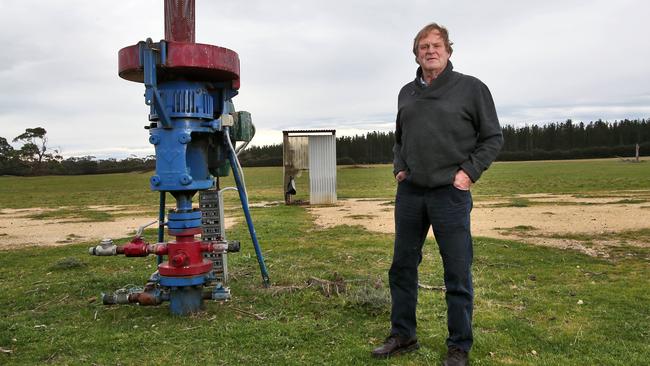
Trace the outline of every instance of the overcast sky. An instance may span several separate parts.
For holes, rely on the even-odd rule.
[[[196,42],[228,47],[239,54],[241,65],[241,89],[234,101],[237,109],[251,111],[258,132],[252,143],[259,145],[281,142],[282,129],[335,128],[338,136],[393,129],[397,94],[401,86],[413,79],[416,67],[411,49],[413,36],[425,24],[435,21],[447,27],[455,47],[451,59],[456,71],[476,76],[489,86],[502,124],[518,125],[567,120],[584,121],[650,117],[650,31],[647,25],[650,3],[642,0],[563,1],[484,1],[284,0],[196,0]],[[27,128],[39,126],[47,129],[51,148],[59,148],[65,157],[91,155],[101,158],[153,154],[146,129],[148,109],[144,104],[144,85],[120,79],[117,74],[117,50],[150,37],[156,41],[164,37],[163,0],[59,0],[0,0],[0,136],[11,140]]]

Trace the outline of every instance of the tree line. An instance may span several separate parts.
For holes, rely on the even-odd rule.
[[[504,145],[497,159],[501,161],[625,157],[634,156],[637,143],[641,156],[650,156],[650,119],[625,120],[610,122],[599,120],[587,123],[575,123],[570,120],[564,122],[518,127],[503,125]],[[27,129],[11,141],[21,146],[15,149],[4,137],[0,137],[0,175],[62,175],[93,174],[151,170],[155,168],[155,156],[151,155],[143,158],[132,156],[123,160],[113,159],[99,160],[92,156],[63,158],[57,150],[52,149],[48,146],[47,131],[40,127]],[[353,136],[342,136],[337,138],[337,163],[341,165],[391,163],[393,158],[392,148],[396,137],[393,132],[375,132]],[[250,146],[239,155],[242,166],[282,166],[282,144],[260,146]]]
[[[504,145],[497,159],[499,161],[512,161],[535,160],[625,157],[634,156],[638,143],[641,156],[650,156],[650,119],[625,120],[610,123],[600,120],[587,123],[574,123],[571,119],[564,122],[518,127],[507,125],[503,126]],[[336,146],[337,154],[337,163],[341,165],[391,163],[393,159],[393,148],[395,137],[394,132],[370,132],[364,135],[338,137]],[[282,166],[282,146],[278,144],[247,149],[240,158],[243,166]]]
[[[375,164],[392,162],[393,156],[392,147],[395,141],[394,132],[385,133],[381,132],[370,132],[364,135],[336,137],[337,164],[342,165],[367,164]],[[248,148],[239,155],[240,162],[244,166],[282,166],[283,162],[283,149],[282,144],[276,144],[258,147],[254,146]]]
[[[98,160],[94,156],[72,157],[66,159],[55,149],[51,149],[48,145],[47,131],[43,127],[27,128],[24,132],[11,141],[20,145],[19,149],[14,148],[4,137],[0,137],[0,175],[16,175],[20,176],[43,175],[72,175],[129,172],[134,171],[155,169],[155,156],[149,156],[142,158],[134,156],[119,160],[113,158]]]
[[[515,128],[507,125],[502,128],[504,139],[504,145],[498,159],[503,161],[514,160],[535,160],[623,157],[634,156],[636,144],[639,144],[640,154],[645,156],[650,155],[650,119],[631,120],[627,119],[611,123],[600,120],[586,124],[582,122],[576,123],[569,119],[563,123],[552,123],[542,126],[534,125]]]

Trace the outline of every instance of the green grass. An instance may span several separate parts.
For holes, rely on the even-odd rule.
[[[603,241],[614,244],[623,245],[623,251],[646,252],[644,248],[634,248],[640,243],[650,243],[650,228],[634,230],[608,231],[603,231],[597,234],[568,232],[547,234],[539,231],[536,227],[528,225],[519,225],[512,227],[496,227],[494,229],[510,235],[514,234],[521,237],[564,239],[583,242],[590,245],[597,241]],[[609,248],[608,253],[614,255],[622,251],[618,249]],[[625,247],[632,244],[638,244],[632,247]]]
[[[54,219],[75,219],[76,222],[97,222],[114,221],[114,216],[106,211],[92,210],[81,207],[76,208],[65,208],[48,211],[45,211],[28,215],[25,217],[37,220]]]
[[[354,364],[409,365],[440,364],[446,335],[444,292],[421,289],[418,310],[418,334],[422,347],[417,353],[385,361],[370,360],[369,351],[389,333],[387,274],[392,255],[392,236],[369,232],[352,225],[320,230],[304,207],[273,205],[251,210],[274,286],[264,289],[245,225],[240,224],[228,231],[229,238],[242,240],[242,252],[228,256],[233,300],[223,303],[207,302],[205,311],[190,317],[170,316],[167,303],[159,307],[103,306],[98,294],[130,285],[141,286],[155,269],[154,258],[88,257],[87,247],[96,243],[44,248],[40,247],[0,252],[0,350],[0,365],[76,364],[121,365],[194,364],[294,365],[317,364],[349,365]],[[472,365],[603,365],[646,364],[650,357],[650,249],[622,245],[611,250],[609,259],[593,258],[574,251],[531,246],[511,241],[475,238],[474,282],[476,295]],[[496,195],[513,201],[518,194],[544,193],[610,197],[614,193],[649,189],[650,164],[626,164],[611,160],[495,164],[474,188],[475,196]],[[0,208],[54,207],[60,219],[72,206],[85,213],[91,205],[135,205],[155,213],[159,194],[148,191],[148,173],[72,177],[0,178]],[[338,195],[342,198],[395,198],[390,165],[362,168],[340,168],[338,172]],[[246,169],[246,179],[253,203],[282,200],[282,168]],[[427,241],[419,281],[435,288],[443,285],[440,259],[434,241]],[[621,239],[650,240],[648,230],[606,234]],[[342,284],[337,293],[314,284],[313,277]],[[507,229],[523,233],[535,229],[533,223]],[[297,181],[300,194],[308,191],[305,175]],[[228,192],[227,200],[234,204],[237,195]],[[147,230],[148,239],[154,241],[154,230]],[[229,177],[221,185],[233,185]],[[641,198],[625,197],[635,202]]]
[[[496,163],[486,172],[477,185],[476,190],[479,194],[494,195],[530,194],[537,193],[568,194],[578,194],[632,190],[650,190],[650,164],[627,164],[615,159],[606,160],[587,160],[524,162],[510,162]]]
[[[618,241],[623,243],[631,241],[634,242],[641,242],[650,243],[650,228],[644,228],[646,229],[634,230],[627,230],[615,232],[609,231],[605,231],[597,234],[581,233],[561,233],[549,235],[549,237],[556,238],[577,240],[580,241],[593,241],[597,240]]]
[[[648,202],[648,200],[644,199],[622,199],[624,200],[614,201],[616,202],[611,202],[611,204],[636,204]]]
[[[494,195],[503,196],[538,193],[591,195],[632,190],[650,190],[650,164],[628,164],[613,159],[609,160],[586,160],[543,162],[518,162],[496,163],[484,173],[480,181],[472,188],[476,196]],[[156,207],[159,195],[149,189],[150,172],[102,175],[34,177],[0,177],[0,208],[83,206],[96,205],[138,205]],[[378,165],[365,168],[340,166],[337,173],[337,193],[339,198],[394,198],[395,186],[390,165]],[[282,167],[265,167],[261,168],[244,168],[251,202],[283,201]],[[296,179],[298,194],[297,199],[308,200],[309,185],[308,172]],[[238,199],[235,193],[230,192],[225,195],[228,202],[234,203]],[[234,186],[232,176],[222,179],[222,186]],[[168,194],[168,202],[174,200]]]
[[[133,204],[156,205],[158,200],[158,194],[152,193],[149,188],[149,173],[128,173],[120,174],[74,176],[24,177],[0,177],[0,207],[7,208],[42,207],[80,206],[101,205],[122,205]]]
[[[499,230],[507,234],[511,234],[524,235],[529,232],[532,231],[539,230],[536,227],[528,225],[516,225],[518,226],[503,228],[494,228],[495,230]]]
[[[489,207],[528,207],[537,203],[532,202],[528,199],[519,197],[513,197],[515,198],[510,198],[507,202],[497,203],[491,204],[487,206]]]
[[[13,351],[0,356],[3,364],[160,364],[174,359],[174,364],[363,364],[371,362],[368,351],[388,333],[389,319],[386,286],[393,237],[347,226],[324,230],[315,228],[304,208],[279,206],[252,210],[274,286],[265,290],[261,285],[259,270],[243,224],[230,231],[230,238],[242,238],[243,252],[229,256],[233,300],[225,303],[207,302],[205,312],[186,318],[170,316],[166,305],[158,307],[105,307],[98,302],[99,293],[131,284],[141,285],[155,268],[153,258],[88,257],[84,244],[53,248],[32,248],[2,253],[0,268],[0,347]],[[650,311],[647,284],[650,268],[641,253],[612,260],[595,259],[573,252],[524,245],[519,243],[479,238],[475,239],[475,345],[472,355],[474,365],[529,364],[550,365],[641,364],[650,358]],[[414,354],[378,364],[418,365],[438,363],[443,353],[446,333],[444,293],[421,289],[418,312],[421,350]],[[441,265],[434,242],[427,242],[419,282],[429,285],[442,286]],[[306,285],[310,278],[346,280],[346,291],[326,297],[319,287]]]
[[[374,218],[376,216],[371,215],[355,214],[351,215],[347,215],[346,218],[347,218],[355,220],[370,220]]]

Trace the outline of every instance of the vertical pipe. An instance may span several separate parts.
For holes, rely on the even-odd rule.
[[[168,41],[190,43],[195,43],[195,0],[164,0],[165,32],[165,40]]]
[[[158,236],[158,243],[162,243],[164,240],[164,229],[165,211],[165,207],[166,191],[160,191],[159,217]],[[162,255],[157,255],[157,263],[158,265],[162,264],[164,259]]]
[[[265,287],[270,287],[270,280],[263,256],[257,239],[256,232],[254,228],[248,205],[248,200],[241,182],[239,173],[231,153],[231,164],[233,172],[233,175],[237,184],[239,196],[241,201],[250,235],[253,242],[256,255]]]
[[[270,280],[263,256],[257,238],[255,229],[251,218],[247,195],[238,169],[237,158],[234,148],[230,145],[229,154],[228,154],[231,167],[233,172],[233,176],[237,186],[240,199],[245,216],[247,224],[260,269],[265,288],[270,286]],[[229,140],[230,138],[228,128],[227,126],[224,138]]]
[[[178,212],[185,211],[190,211],[193,209],[192,202],[192,197],[197,191],[173,191],[172,194],[176,200],[176,209]]]

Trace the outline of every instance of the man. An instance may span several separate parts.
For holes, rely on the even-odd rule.
[[[418,267],[422,259],[422,247],[428,231],[431,226],[443,261],[449,334],[447,340],[448,353],[443,365],[466,365],[473,339],[472,330],[473,292],[471,270],[473,251],[470,230],[470,213],[472,206],[470,187],[492,163],[501,148],[503,140],[493,100],[487,87],[478,79],[454,71],[449,59],[453,51],[447,29],[433,22],[425,27],[414,38],[413,51],[419,65],[415,80],[405,85],[399,93],[394,152],[394,174],[398,184],[395,205],[395,222],[396,230],[393,261],[389,273],[389,279],[392,301],[391,332],[384,345],[372,351],[373,357],[384,358],[418,349],[419,345],[416,336],[416,309],[418,285]]]

